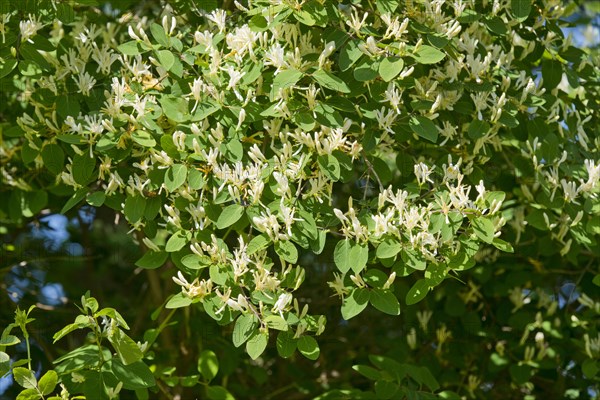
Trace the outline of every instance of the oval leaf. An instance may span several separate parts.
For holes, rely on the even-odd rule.
[[[430,288],[428,281],[424,279],[419,279],[411,288],[408,292],[406,296],[406,304],[409,305],[415,304],[423,299],[427,294]]]
[[[242,216],[244,212],[244,207],[239,204],[233,204],[224,208],[217,220],[216,225],[217,229],[223,229],[228,227],[232,225],[238,221]]]
[[[371,305],[377,309],[387,314],[394,315],[400,315],[400,305],[396,297],[391,290],[377,289],[373,289],[370,294],[369,300]]]
[[[216,355],[213,351],[209,350],[204,350],[199,356],[197,369],[203,376],[207,381],[211,381],[217,374],[219,369],[219,363]]]
[[[268,341],[268,333],[260,332],[256,330],[252,337],[247,341],[246,346],[246,350],[249,356],[254,360],[258,358],[262,354],[266,348]]]
[[[349,296],[345,298],[342,304],[341,310],[342,316],[346,321],[361,313],[366,307],[368,303],[370,295],[369,290],[365,288],[355,288]]]
[[[317,342],[313,337],[309,336],[303,336],[298,339],[297,347],[301,354],[307,358],[314,361],[318,358],[320,353],[320,349]]]

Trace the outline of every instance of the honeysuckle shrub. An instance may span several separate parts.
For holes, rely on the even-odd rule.
[[[579,5],[560,1],[330,1],[172,2],[1,1],[2,165],[3,184],[0,211],[8,232],[47,211],[73,214],[83,205],[112,210],[129,224],[130,234],[145,253],[130,267],[149,270],[149,280],[170,279],[153,319],[165,308],[161,322],[136,339],[127,335],[127,322],[115,308],[101,308],[89,293],[81,297],[81,315],[53,336],[56,341],[78,329],[90,329],[89,341],[55,361],[54,373],[36,380],[31,365],[12,367],[13,378],[25,389],[21,398],[41,398],[55,392],[66,398],[83,393],[88,398],[113,398],[131,389],[140,398],[171,395],[185,387],[200,387],[208,398],[250,395],[224,381],[211,385],[219,366],[214,350],[200,347],[196,375],[156,363],[157,338],[179,312],[225,328],[233,348],[242,348],[255,365],[266,367],[265,349],[272,348],[282,358],[320,359],[319,337],[339,324],[377,311],[416,324],[400,336],[404,347],[395,359],[375,354],[354,369],[376,383],[352,388],[351,379],[323,397],[413,398],[435,392],[444,398],[477,397],[487,392],[540,395],[547,370],[574,382],[560,388],[560,395],[573,396],[578,384],[587,384],[577,396],[598,394],[598,304],[600,216],[599,70],[597,49],[578,46],[563,30]],[[460,375],[443,376],[442,371],[461,348],[443,349],[455,335],[444,315],[461,319],[464,332],[487,339],[478,353],[491,357],[490,371],[462,359]],[[574,271],[580,310],[550,292],[558,282],[537,286],[554,267]],[[29,312],[19,311],[3,335],[3,346],[18,344],[10,330],[20,328],[28,345],[27,327]],[[424,368],[408,355],[420,341],[433,354]],[[498,318],[485,309],[484,295],[501,305]],[[318,305],[323,297],[339,310],[333,315]],[[513,270],[503,285],[493,280],[507,270]],[[438,315],[435,333],[427,327],[433,314]],[[9,372],[8,355],[2,352],[3,372]],[[501,325],[481,326],[490,317]],[[506,343],[513,329],[519,338]],[[566,346],[553,349],[553,339]]]

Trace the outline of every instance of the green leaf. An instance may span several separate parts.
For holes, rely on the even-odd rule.
[[[338,161],[331,153],[326,155],[322,155],[318,156],[318,163],[324,175],[333,181],[338,181],[340,177],[340,166]]]
[[[219,363],[216,355],[213,351],[209,350],[203,350],[200,355],[198,362],[197,369],[202,375],[206,381],[210,381],[217,375],[219,368]]]
[[[266,317],[265,316],[264,321],[268,327],[274,329],[282,331],[287,331],[288,329],[288,323],[281,316],[277,315],[270,315]]]
[[[353,72],[353,75],[356,80],[360,82],[366,82],[371,81],[377,78],[378,74],[378,69],[379,67],[377,62],[369,58],[362,61],[356,66]]]
[[[346,321],[361,313],[366,307],[368,305],[370,294],[369,290],[365,288],[355,288],[350,295],[346,297],[343,301],[341,309],[342,316]]]
[[[401,3],[401,0],[377,0],[376,4],[378,11],[382,14],[393,14]]]
[[[17,344],[21,342],[21,340],[16,336],[8,334],[4,335],[0,339],[0,346],[5,347],[12,346]]]
[[[185,165],[181,164],[174,164],[167,169],[164,179],[164,183],[166,188],[169,192],[173,192],[178,188],[185,182],[187,175],[187,169]]]
[[[54,370],[50,370],[43,375],[40,379],[38,385],[39,390],[41,391],[43,395],[47,395],[53,392],[58,382],[58,374]]]
[[[493,222],[489,219],[485,217],[478,217],[472,220],[472,224],[474,231],[478,238],[487,243],[492,243],[494,239],[494,231],[495,231]]]
[[[284,89],[292,86],[298,82],[303,75],[303,73],[297,70],[293,69],[289,69],[287,70],[281,71],[274,77],[271,92],[271,97],[273,97],[279,93],[280,89]]]
[[[518,19],[522,19],[522,20],[526,19],[529,15],[531,11],[531,0],[511,0],[511,9],[514,16]]]
[[[144,147],[148,147],[151,148],[157,145],[155,138],[154,140],[154,138],[151,133],[143,130],[137,130],[132,133],[131,137],[132,137],[133,141]]]
[[[503,240],[494,237],[492,244],[493,245],[500,250],[506,252],[510,253],[514,253],[514,250],[511,244]]]
[[[250,27],[252,31],[257,32],[262,32],[266,30],[268,26],[267,20],[262,15],[258,14],[254,16],[253,16],[248,23],[249,28]]]
[[[190,116],[188,108],[188,102],[185,98],[170,96],[162,96],[159,98],[159,102],[162,108],[164,115],[171,120],[178,123],[185,122],[189,120]]]
[[[317,82],[323,86],[332,90],[344,93],[350,93],[350,89],[347,84],[343,80],[336,76],[332,74],[321,69],[318,69],[312,76]]]
[[[432,142],[435,143],[437,142],[438,134],[438,130],[435,124],[428,118],[424,116],[414,116],[410,118],[409,125],[413,132],[414,132],[419,136]]]
[[[160,25],[156,23],[152,23],[150,26],[150,30],[155,40],[161,45],[165,47],[169,47],[170,46],[170,42],[163,27]]]
[[[70,4],[62,3],[58,3],[56,6],[56,15],[59,20],[64,24],[69,24],[74,21],[74,11],[71,5]]]
[[[69,95],[67,96],[61,96],[57,98],[56,105],[56,110],[59,116],[66,119],[69,115],[75,118],[80,114],[80,104],[78,96]]]
[[[391,382],[386,380],[377,380],[374,385],[375,389],[375,393],[378,398],[385,399],[389,399],[394,398],[400,387],[395,382]]]
[[[425,270],[426,266],[426,261],[421,253],[412,249],[405,249],[402,254],[402,258],[406,265],[416,270]]]
[[[165,70],[169,71],[174,64],[175,62],[175,57],[171,51],[167,50],[159,50],[157,53],[157,58],[161,65]]]
[[[397,239],[393,238],[388,238],[379,244],[377,248],[376,253],[377,258],[384,259],[391,258],[397,255],[402,249],[402,245]]]
[[[381,61],[379,65],[379,74],[385,82],[388,82],[395,78],[401,71],[404,66],[404,61],[400,58],[393,58],[389,57],[391,58],[386,58]]]
[[[25,368],[19,367],[13,369],[13,376],[15,380],[21,386],[27,389],[35,389],[37,386],[37,381],[34,374],[31,370]]]
[[[20,392],[16,398],[16,400],[36,400],[41,399],[41,396],[37,390],[38,389],[26,389],[21,392]]]
[[[354,365],[353,364],[352,369],[356,371],[368,379],[373,380],[377,380],[381,378],[381,372],[378,370],[370,366],[366,365]]]
[[[146,205],[146,199],[139,195],[128,195],[125,201],[123,211],[125,216],[130,223],[134,224],[140,220],[144,214],[145,209]]]
[[[394,315],[400,315],[400,305],[396,297],[391,290],[377,289],[373,289],[370,294],[369,301],[372,306],[381,311],[387,314]]]
[[[76,205],[87,196],[85,195],[88,193],[88,189],[89,188],[85,187],[77,190],[69,199],[63,207],[59,213],[64,214]]]
[[[278,255],[286,261],[293,264],[297,262],[298,256],[298,251],[294,244],[290,241],[280,241],[275,244],[275,250]]]
[[[411,305],[415,304],[425,298],[430,288],[428,281],[425,279],[419,279],[411,288],[408,292],[406,296],[406,304]]]
[[[268,341],[268,337],[269,337],[268,333],[261,332],[256,330],[253,335],[249,339],[246,343],[246,350],[249,356],[254,360],[258,358],[262,354],[266,348]]]
[[[382,271],[374,268],[369,268],[362,277],[365,282],[370,287],[378,288],[382,288],[388,279],[388,275]]]
[[[301,8],[294,10],[293,16],[301,23],[310,26],[316,25],[319,26],[325,26],[328,20],[327,12],[324,7],[319,1],[315,0],[309,0],[308,2],[304,2]]]
[[[413,367],[408,369],[407,371],[410,376],[421,385],[423,384],[427,386],[431,391],[435,392],[441,387],[433,375],[427,367],[422,366],[420,367]]]
[[[65,165],[65,153],[59,145],[51,143],[43,147],[41,154],[42,156],[42,161],[44,161],[44,166],[51,172],[56,175],[60,174],[62,172]]]
[[[139,361],[143,358],[143,354],[137,344],[126,334],[119,328],[116,328],[113,332],[113,334],[108,336],[108,338],[119,357],[119,358],[124,365],[128,365]]]
[[[498,35],[504,35],[508,32],[507,27],[503,20],[500,17],[496,16],[488,19],[486,19],[485,24],[490,31]]]
[[[520,385],[524,384],[529,381],[532,375],[532,368],[528,365],[511,364],[509,368],[509,372],[514,382]]]
[[[87,322],[79,321],[76,318],[76,322],[68,325],[64,327],[53,335],[53,343],[55,343],[63,337],[72,332],[76,330],[85,328],[86,327],[92,327],[91,323]]]
[[[154,252],[156,251],[147,251],[142,257],[135,262],[135,265],[141,268],[148,269],[155,269],[161,267],[166,261],[168,257],[168,253],[164,251]]]
[[[434,64],[440,62],[445,57],[445,53],[439,50],[434,47],[427,45],[421,45],[417,51],[413,56],[416,61],[421,64]]]
[[[352,248],[352,245],[349,239],[341,240],[336,244],[334,251],[334,261],[337,267],[342,273],[346,273],[350,270],[352,266],[352,262],[350,252]]]
[[[91,182],[94,178],[95,180],[94,171],[96,164],[95,158],[90,158],[87,153],[80,155],[75,155],[73,159],[72,167],[72,171],[73,179],[79,184],[84,186]]]
[[[18,64],[17,60],[13,58],[11,58],[7,60],[0,66],[0,79],[3,78],[12,72]]]
[[[2,351],[0,351],[0,377],[4,377],[10,370],[11,368],[10,356],[6,353]]]
[[[218,385],[216,386],[209,386],[206,388],[206,392],[208,399],[213,400],[235,400],[235,398],[225,387]]]
[[[205,268],[210,266],[212,262],[210,258],[206,255],[200,256],[196,254],[188,254],[181,259],[181,263],[191,270],[197,270]]]
[[[144,362],[140,361],[135,362],[128,365],[124,365],[121,360],[113,358],[110,362],[110,371],[116,376],[119,381],[123,382],[123,388],[129,390],[135,390],[153,387],[157,384],[151,370]]]
[[[271,242],[269,238],[265,234],[261,234],[261,235],[256,236],[248,243],[247,250],[247,255],[251,255],[257,252],[267,248]]]
[[[104,192],[98,191],[99,192],[90,193],[86,198],[86,202],[90,205],[95,207],[99,207],[103,205],[106,198],[106,194]]]
[[[549,60],[544,59],[541,64],[542,72],[543,84],[545,88],[555,88],[560,82],[562,78],[563,72],[563,66],[561,62],[553,59]]]
[[[585,376],[589,379],[593,379],[600,370],[600,368],[598,364],[599,363],[592,359],[587,359],[583,362],[582,367],[582,371]]]
[[[168,301],[165,306],[165,308],[169,309],[173,309],[185,307],[189,306],[193,301],[192,299],[186,296],[182,293],[181,292],[172,296]]]
[[[368,247],[367,243],[351,243],[350,255],[351,265],[351,269],[357,274],[361,272],[365,267],[367,263],[369,254]]]
[[[223,209],[216,222],[216,227],[219,229],[223,229],[228,227],[234,224],[241,218],[244,213],[244,207],[239,204],[231,204]]]
[[[145,51],[137,41],[133,40],[134,41],[130,41],[120,44],[117,48],[122,54],[130,56],[133,56],[141,54]]]
[[[298,339],[297,346],[299,352],[307,358],[314,361],[318,359],[320,353],[320,349],[316,340],[311,336],[302,336]]]
[[[178,231],[170,237],[166,244],[165,249],[168,253],[179,251],[190,241],[191,237],[191,233],[188,231]]]
[[[251,336],[258,326],[258,322],[255,316],[251,314],[242,314],[236,321],[234,327],[232,337],[232,341],[235,347],[239,347],[247,341]]]
[[[468,134],[471,139],[477,139],[481,138],[487,134],[490,129],[490,124],[485,121],[481,121],[475,118],[469,125]]]
[[[277,337],[276,345],[279,355],[283,358],[288,358],[292,356],[295,351],[297,347],[298,339],[294,338],[294,334],[290,331],[280,331]]]
[[[355,39],[350,40],[341,48],[339,56],[339,65],[341,70],[345,71],[358,61],[363,54],[357,45],[361,42]]]

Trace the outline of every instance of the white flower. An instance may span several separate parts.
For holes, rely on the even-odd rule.
[[[205,16],[207,19],[212,22],[218,27],[219,31],[219,33],[223,33],[225,29],[226,25],[226,13],[223,9],[218,9]]]
[[[576,204],[580,204],[575,201],[575,200],[578,194],[578,191],[577,186],[575,182],[568,182],[564,179],[562,179],[561,182],[562,187],[564,194],[564,198],[566,202],[572,202]]]
[[[90,96],[90,91],[95,85],[96,81],[91,75],[84,71],[85,72],[81,72],[77,75],[77,79],[74,75],[73,77],[79,88],[78,92],[83,94],[85,96]]]
[[[43,27],[43,25],[40,20],[35,16],[30,14],[29,19],[24,21],[20,21],[19,26],[21,38],[22,41],[28,41],[32,43],[31,38],[37,34],[37,31]]]
[[[254,56],[253,49],[255,41],[258,39],[258,34],[252,31],[248,25],[244,25],[244,26],[236,28],[234,32],[227,34],[226,39],[227,46],[232,50],[237,60],[241,60],[248,52],[252,57]]]
[[[391,127],[394,123],[396,118],[397,118],[398,114],[392,110],[387,109],[387,115],[386,113],[386,109],[387,108],[383,107],[379,110],[374,110],[375,117],[381,129],[389,133],[393,134],[394,132]]]
[[[213,49],[213,34],[209,31],[206,30],[202,32],[196,31],[194,34],[194,38],[197,43],[204,46],[207,52]]]
[[[289,305],[292,300],[293,297],[291,293],[286,292],[280,295],[274,305],[272,312],[277,313],[279,313],[282,318],[283,318],[283,312],[285,308]]]
[[[444,182],[456,180],[459,176],[460,174],[460,170],[459,168],[462,162],[462,158],[459,158],[459,159],[456,165],[453,164],[451,155],[448,155],[448,166],[445,165],[447,164],[443,164],[444,174]]]
[[[204,297],[212,291],[212,283],[210,279],[200,281],[197,277],[191,284],[186,280],[181,271],[178,271],[177,277],[172,278],[174,282],[182,287],[182,291],[185,296],[192,298],[198,298],[202,299]]]
[[[414,172],[417,179],[418,184],[421,186],[425,184],[427,182],[434,183],[430,178],[431,173],[432,173],[435,168],[435,165],[434,167],[430,169],[427,165],[421,162],[422,163],[416,164],[414,166]]]
[[[172,135],[173,142],[175,145],[178,151],[182,152],[186,151],[186,143],[185,145],[186,134],[180,130],[176,130]]]
[[[335,41],[329,41],[325,46],[323,50],[318,59],[319,67],[322,68],[325,63],[325,62],[330,55],[334,52],[336,48]]]
[[[170,22],[167,15],[164,15],[162,19],[162,25],[165,32],[168,36],[172,35],[176,27],[176,18],[172,15]]]
[[[399,107],[401,100],[401,92],[399,92],[397,88],[393,82],[389,82],[387,89],[385,92],[385,100],[389,102],[392,108],[399,114],[400,112]]]
[[[98,65],[96,72],[101,72],[106,75],[110,73],[110,70],[113,63],[119,59],[119,56],[115,53],[105,44],[100,49],[94,41],[92,51],[93,51],[92,58]]]
[[[353,12],[354,11],[349,22],[347,19],[346,24],[352,29],[353,29],[356,34],[359,34],[361,29],[365,22],[368,16],[368,13],[366,12],[363,14],[362,19],[359,17],[358,13],[354,8]]]
[[[357,46],[362,52],[371,57],[372,57],[376,56],[380,54],[385,50],[379,48],[376,41],[375,40],[372,36],[369,36],[366,41],[365,43],[361,43]]]
[[[284,49],[279,42],[274,43],[264,54],[264,61],[265,59],[264,66],[270,65],[276,68],[275,75],[283,68],[289,67],[284,58],[285,52],[284,54]]]
[[[237,85],[240,80],[245,74],[245,72],[240,72],[236,70],[233,66],[229,65],[228,67],[224,69],[229,75],[230,79],[228,84],[227,89],[235,89]]]

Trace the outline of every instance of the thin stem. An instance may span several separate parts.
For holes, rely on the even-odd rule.
[[[284,386],[270,393],[265,399],[266,400],[270,399],[277,395],[295,387],[296,387],[296,383],[291,383],[291,384]]]
[[[362,154],[366,164],[375,177],[378,183],[380,191],[382,191],[384,190],[384,186],[377,173],[374,169],[372,164],[371,163],[368,159],[366,154],[363,149],[363,151]]]
[[[24,331],[24,335],[26,342],[26,346],[28,362],[28,369],[31,370],[32,370],[31,363],[31,354],[30,349],[29,336],[26,331]]]

